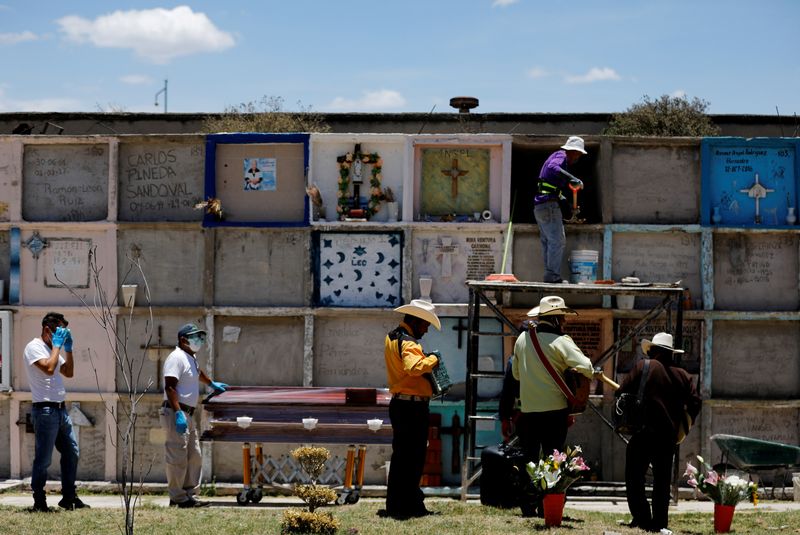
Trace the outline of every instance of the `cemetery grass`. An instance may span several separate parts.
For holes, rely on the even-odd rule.
[[[504,510],[455,501],[428,501],[429,508],[441,514],[404,521],[378,517],[376,512],[384,505],[377,501],[363,501],[351,506],[326,508],[342,522],[338,533],[342,535],[392,535],[413,534],[474,535],[552,533],[576,535],[597,535],[609,530],[626,535],[641,535],[643,531],[620,526],[618,520],[630,521],[628,514],[587,512],[567,507],[562,528],[545,528],[542,519],[521,518],[518,510]],[[283,508],[263,504],[245,507],[231,506],[229,501],[225,507],[216,506],[202,509],[186,510],[143,504],[136,509],[136,533],[151,535],[234,534],[279,534]],[[42,534],[81,535],[119,534],[124,518],[122,509],[94,509],[69,512],[31,513],[20,507],[1,506],[0,511],[0,533],[26,535]],[[736,512],[733,522],[733,533],[800,533],[800,511],[782,512],[754,512]],[[713,535],[713,515],[709,513],[686,513],[670,515],[670,527],[676,534]]]

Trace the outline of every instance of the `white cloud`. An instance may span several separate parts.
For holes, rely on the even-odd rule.
[[[74,99],[58,97],[49,97],[38,99],[28,99],[18,100],[6,97],[4,90],[0,87],[0,112],[63,112],[76,111],[80,109],[80,102]]]
[[[91,20],[72,15],[56,20],[68,40],[83,43],[88,42],[98,47],[131,49],[140,57],[153,63],[164,64],[177,57],[200,53],[222,51],[235,45],[232,35],[217,28],[204,13],[195,13],[189,6],[178,6],[171,10],[160,8],[145,10],[117,11]]]
[[[576,84],[591,83],[601,81],[620,80],[621,78],[614,69],[606,67],[601,68],[593,67],[586,73],[582,75],[569,75],[565,77],[565,82],[572,84]]]
[[[679,89],[674,91],[670,94],[671,97],[676,98],[682,99],[686,97],[686,93],[683,89]]]
[[[37,35],[32,32],[28,31],[17,33],[0,33],[0,45],[12,45],[23,42],[36,40],[38,39]]]
[[[492,7],[505,7],[516,3],[520,0],[493,0],[492,5]]]
[[[120,77],[120,81],[126,84],[133,85],[149,85],[153,83],[153,79],[147,75],[131,74]]]
[[[364,91],[360,99],[349,99],[342,97],[337,97],[328,105],[328,109],[353,111],[368,110],[384,110],[400,108],[406,104],[405,98],[398,91],[383,89],[376,91]]]
[[[546,77],[550,75],[548,71],[540,67],[533,67],[527,71],[527,77],[534,79],[538,79]]]

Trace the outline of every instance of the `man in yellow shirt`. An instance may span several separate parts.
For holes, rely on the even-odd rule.
[[[515,345],[512,363],[512,374],[520,383],[521,415],[517,423],[517,432],[524,452],[529,461],[537,462],[540,457],[540,447],[543,455],[550,455],[554,449],[563,451],[566,438],[569,417],[566,398],[540,359],[531,339],[532,332],[528,330],[519,335]],[[565,370],[576,367],[585,377],[592,378],[594,366],[570,337],[562,332],[565,315],[578,315],[573,309],[567,307],[562,297],[548,296],[541,299],[539,307],[539,322],[536,328],[537,337],[543,353],[557,373],[563,378]]]
[[[431,513],[425,508],[423,494],[419,485],[426,457],[429,421],[429,403],[432,393],[432,386],[424,375],[431,372],[438,363],[436,355],[425,355],[419,341],[431,325],[441,331],[441,323],[435,312],[434,305],[424,300],[413,300],[409,303],[394,310],[405,315],[399,326],[388,334],[385,340],[385,356],[388,384],[392,397],[389,410],[393,433],[391,462],[387,488],[386,515],[398,519],[424,516]]]

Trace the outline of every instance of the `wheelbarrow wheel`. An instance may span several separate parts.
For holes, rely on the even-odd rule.
[[[237,504],[243,506],[247,505],[248,501],[248,496],[249,492],[244,490],[237,494],[236,498]]]
[[[262,500],[263,496],[263,492],[261,488],[257,488],[250,491],[250,501],[253,503],[258,503]]]

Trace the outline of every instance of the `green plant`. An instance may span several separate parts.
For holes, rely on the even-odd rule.
[[[579,454],[583,452],[579,445],[572,448],[568,446],[565,453],[554,450],[552,454],[542,459],[536,464],[530,462],[526,467],[534,491],[538,493],[564,493],[566,489],[581,477],[583,472],[590,469]]]
[[[309,533],[325,535],[330,535],[336,533],[341,523],[329,513],[315,513],[294,509],[287,509],[283,514],[281,526],[281,534],[304,533]]]
[[[624,136],[694,137],[713,136],[720,134],[720,130],[706,114],[709,103],[696,97],[690,100],[686,96],[676,97],[665,95],[653,100],[645,95],[642,103],[634,104],[624,112],[614,115],[608,127],[603,133],[607,135]]]
[[[332,534],[338,530],[339,521],[333,517],[331,513],[314,511],[318,508],[335,500],[337,496],[335,490],[316,484],[325,468],[325,464],[330,457],[330,453],[326,448],[309,446],[303,446],[291,451],[291,455],[301,466],[311,479],[311,485],[295,485],[294,493],[308,505],[308,511],[289,509],[284,512],[281,524],[281,534],[293,533]]]
[[[687,463],[687,467],[684,476],[688,476],[688,484],[696,489],[716,503],[724,505],[735,505],[746,499],[750,500],[753,504],[757,504],[758,500],[757,484],[743,479],[736,475],[721,476],[706,463],[702,457],[697,456],[700,468],[694,467],[691,463]]]
[[[222,115],[206,117],[203,123],[202,131],[207,133],[226,132],[327,132],[331,129],[322,116],[312,111],[310,106],[305,107],[298,101],[299,112],[289,112],[284,110],[284,98],[276,96],[264,96],[258,101],[252,101],[233,106],[226,107]]]
[[[216,481],[216,477],[212,476],[211,480],[208,484],[204,483],[201,483],[200,488],[200,496],[213,497],[217,495]]]

